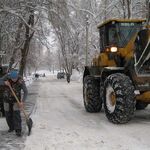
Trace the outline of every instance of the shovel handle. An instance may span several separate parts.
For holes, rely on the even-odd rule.
[[[19,105],[20,103],[20,102],[14,91],[11,86],[10,84],[9,87],[12,93],[16,100]],[[22,110],[26,119],[28,119],[28,117],[23,107]]]

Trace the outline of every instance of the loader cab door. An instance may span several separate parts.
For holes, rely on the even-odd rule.
[[[116,29],[116,27],[115,23],[110,23],[106,25],[101,27],[99,30],[100,38],[100,50],[101,52],[105,51],[106,48],[112,45],[117,45],[118,41]]]

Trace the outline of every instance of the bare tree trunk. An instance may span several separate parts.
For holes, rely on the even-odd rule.
[[[58,55],[59,67],[60,72],[61,70],[61,64],[60,53],[58,51]]]
[[[30,37],[28,34],[27,34],[29,30],[30,29],[26,29],[26,33],[27,37],[26,35],[26,41],[25,41],[23,49],[21,49],[21,59],[19,73],[22,77],[24,72],[24,71],[26,64],[27,57],[28,55],[30,42],[34,34],[34,31],[31,35]],[[27,28],[29,28],[28,26]]]
[[[147,17],[147,24],[149,24],[150,20],[150,4],[149,0],[146,0],[147,12],[146,19]]]
[[[21,48],[21,59],[19,73],[22,77],[23,75],[26,64],[28,54],[29,50],[30,42],[34,34],[34,33],[33,31],[30,35],[30,29],[28,25],[33,26],[34,24],[34,15],[32,10],[31,13],[29,17],[29,19],[28,24],[27,26],[26,24],[25,26],[26,31],[25,36],[25,42],[23,48],[22,50]]]
[[[18,32],[17,30],[16,40],[14,46],[13,52],[11,58],[10,59],[8,71],[9,70],[11,69],[13,64],[14,64],[15,60],[15,56],[19,48],[18,46],[20,39],[21,29],[23,25],[23,23],[20,23],[18,26]]]
[[[104,9],[105,7],[104,14],[104,20],[107,20],[107,9],[106,11],[107,7],[107,0],[105,0],[105,4]]]
[[[1,27],[2,29],[2,24],[0,27],[0,52],[2,49],[2,38],[1,34],[2,30]],[[0,67],[2,64],[2,58],[3,58],[0,54]]]
[[[131,0],[127,0],[127,8],[128,14],[127,12],[128,16],[126,17],[131,18]]]
[[[0,56],[0,67],[2,64],[2,56]]]
[[[122,0],[121,4],[122,2],[123,14],[123,18],[125,19],[126,18],[126,14],[125,5],[125,0]]]

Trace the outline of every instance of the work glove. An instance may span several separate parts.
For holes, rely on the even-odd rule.
[[[11,86],[10,82],[8,81],[4,81],[5,85],[7,86]]]
[[[18,105],[20,109],[23,109],[24,105],[25,104],[21,101]]]

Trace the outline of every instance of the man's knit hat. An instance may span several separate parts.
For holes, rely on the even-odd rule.
[[[11,79],[17,79],[18,77],[18,71],[14,70],[10,71],[9,75]]]

